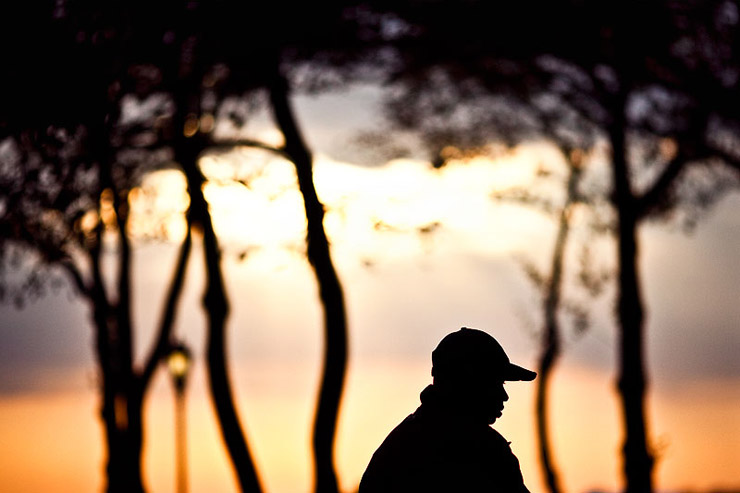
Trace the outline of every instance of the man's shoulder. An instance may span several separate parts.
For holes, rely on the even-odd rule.
[[[503,435],[493,428],[487,425],[486,430],[486,436],[489,441],[496,446],[510,450],[510,442]]]
[[[435,491],[438,486],[445,491],[451,491],[444,485],[467,484],[477,490],[482,485],[506,485],[509,491],[526,492],[522,482],[518,461],[512,452],[508,441],[497,431],[486,425],[472,427],[453,423],[440,423],[415,413],[408,416],[392,430],[374,454],[362,479],[360,487],[360,492]]]
[[[374,453],[360,483],[360,492],[384,492],[405,491],[409,475],[421,468],[425,461],[423,456],[425,435],[421,430],[418,418],[412,414],[407,417],[392,430]]]
[[[405,453],[405,449],[418,446],[419,442],[424,440],[427,436],[423,424],[415,414],[410,414],[403,420],[392,430],[381,444],[376,453],[398,453],[400,454]]]
[[[381,443],[376,452],[383,451],[397,447],[398,445],[407,441],[407,436],[413,433],[412,415],[408,416],[392,429]]]

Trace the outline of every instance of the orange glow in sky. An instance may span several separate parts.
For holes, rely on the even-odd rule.
[[[0,398],[0,433],[4,445],[0,451],[2,492],[54,491],[59,493],[101,490],[103,458],[95,392],[89,389],[72,392]],[[721,395],[710,384],[699,389],[684,389],[684,395],[654,396],[651,400],[653,433],[660,445],[657,483],[662,490],[706,491],[713,488],[731,488],[737,485],[736,466],[740,457],[738,424],[740,404],[740,381],[724,382]],[[314,389],[308,384],[316,375],[316,368],[297,365],[270,363],[237,367],[236,375],[240,408],[266,491],[281,493],[310,491],[309,431]],[[619,474],[616,458],[620,440],[616,397],[610,389],[611,376],[568,366],[558,371],[553,390],[554,449],[567,491],[618,490]],[[355,488],[372,452],[389,430],[418,405],[418,393],[428,382],[428,361],[400,363],[375,361],[351,366],[337,445],[337,464],[344,492]],[[188,460],[191,491],[234,492],[236,488],[208,401],[200,366],[188,391]],[[150,491],[174,491],[174,450],[172,388],[161,374],[148,407],[145,475]],[[510,398],[502,417],[494,426],[508,438],[519,458],[527,484],[532,492],[545,491],[537,469],[532,420],[533,386],[522,383],[508,383]]]
[[[336,445],[336,462],[343,491],[353,492],[373,451],[393,427],[418,406],[418,394],[430,381],[430,352],[444,333],[465,325],[492,331],[516,362],[532,367],[538,350],[528,320],[537,318],[537,305],[512,256],[524,250],[543,266],[549,257],[553,225],[537,213],[491,200],[491,193],[524,182],[553,152],[535,147],[522,147],[496,163],[483,159],[452,163],[438,171],[418,161],[400,160],[376,168],[354,166],[318,158],[315,171],[316,187],[327,208],[325,223],[346,293],[350,333],[350,362]],[[298,493],[311,491],[310,430],[318,378],[322,330],[315,281],[302,252],[305,219],[291,164],[238,149],[232,154],[204,157],[203,170],[212,181],[204,189],[224,252],[223,267],[232,308],[229,319],[229,358],[238,406],[266,493]],[[104,482],[103,434],[93,380],[94,367],[81,364],[34,378],[64,382],[53,389],[0,393],[0,493],[100,491]],[[649,425],[657,457],[656,482],[660,491],[740,490],[740,376],[677,375],[656,368],[648,400]],[[614,383],[614,330],[610,320],[611,299],[595,304],[596,325],[580,339],[567,335],[564,359],[555,371],[552,390],[553,447],[566,492],[619,491],[620,479],[620,415]],[[188,205],[183,176],[175,170],[151,174],[132,194],[130,234],[138,239],[134,256],[135,318],[138,356],[149,345],[178,242],[185,234],[183,214]],[[192,347],[195,360],[187,395],[189,490],[213,493],[238,491],[209,401],[202,357],[204,319],[200,306],[204,276],[200,248],[196,243],[177,325],[178,334]],[[696,246],[691,238],[662,236],[644,232],[646,293],[651,337],[671,342],[650,345],[650,356],[669,361],[677,341],[691,333],[676,333],[669,317],[680,308],[704,315],[707,303],[690,304],[691,296],[670,274],[677,270],[670,262],[682,256],[684,266],[701,257],[709,241]],[[146,409],[145,482],[151,492],[174,492],[173,388],[162,370],[155,379]],[[510,400],[496,428],[511,441],[531,492],[545,492],[538,470],[534,431],[534,384],[507,383]],[[42,299],[35,310],[15,315],[39,326],[39,339],[52,333],[51,317],[58,323],[67,313],[48,311]],[[690,273],[707,286],[734,266]],[[66,309],[89,316],[81,304],[65,301]],[[92,352],[89,337],[72,343]],[[738,307],[722,302],[718,317]],[[150,245],[142,239],[152,236],[170,241]],[[693,330],[724,330],[725,326],[708,324]],[[724,331],[729,346],[738,341],[735,332]],[[716,304],[731,296],[717,287]]]

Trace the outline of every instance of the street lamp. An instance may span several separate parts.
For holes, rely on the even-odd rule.
[[[185,403],[184,394],[188,373],[192,359],[189,349],[181,342],[176,342],[171,344],[167,359],[168,368],[173,381],[175,392],[175,411],[176,455],[176,489],[177,493],[187,493],[186,450],[185,415]]]

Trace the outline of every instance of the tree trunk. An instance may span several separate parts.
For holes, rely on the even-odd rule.
[[[547,288],[547,292],[543,306],[545,326],[542,351],[539,361],[536,400],[536,417],[541,467],[543,476],[550,492],[555,493],[561,493],[558,475],[553,461],[548,420],[549,384],[551,373],[560,354],[560,329],[557,317],[560,305],[564,265],[564,257],[568,240],[570,228],[569,218],[571,206],[576,200],[578,183],[580,179],[581,173],[578,163],[569,163],[570,172],[567,184],[567,192],[566,201],[560,214],[558,231],[551,261],[551,271]]]
[[[191,211],[194,221],[202,226],[207,282],[203,301],[208,319],[207,354],[208,372],[211,395],[218,418],[222,436],[233,465],[241,491],[245,493],[257,493],[262,491],[257,473],[238,415],[232,393],[226,358],[225,324],[229,309],[222,277],[220,262],[220,253],[207,204],[202,192],[204,180],[197,164],[198,155],[203,147],[197,135],[192,138],[180,140],[176,148],[176,157],[186,174],[191,202]]]
[[[98,356],[102,375],[102,387],[103,400],[101,414],[104,423],[107,451],[106,477],[107,483],[105,489],[108,493],[143,492],[144,488],[141,473],[141,452],[143,440],[142,421],[142,404],[138,386],[133,380],[131,369],[122,369],[109,361],[121,360],[120,356],[111,358],[106,362],[102,361],[105,355],[110,353],[106,348],[101,351],[99,342]],[[110,317],[106,320],[98,320],[105,325],[97,327],[98,337],[108,339],[116,333],[118,320],[114,317]],[[107,341],[104,345],[108,347],[113,346],[115,352],[120,351],[115,346],[115,342]]]
[[[105,447],[107,452],[106,463],[106,482],[105,491],[114,492],[117,484],[122,484],[123,478],[130,477],[123,467],[123,463],[119,458],[118,431],[116,423],[115,404],[116,388],[119,386],[115,382],[117,378],[111,363],[111,347],[110,336],[111,330],[108,325],[113,318],[110,313],[110,309],[100,273],[100,231],[97,232],[97,243],[90,251],[92,269],[93,275],[92,286],[88,293],[88,298],[92,306],[95,331],[95,352],[100,373],[100,385],[101,401],[100,416],[103,423],[105,434]]]
[[[637,234],[637,207],[630,185],[625,145],[624,97],[614,110],[615,121],[610,128],[614,190],[613,200],[618,217],[618,273],[619,287],[617,313],[619,328],[619,367],[618,388],[622,402],[622,416],[625,435],[623,447],[623,467],[627,493],[651,493],[653,489],[652,479],[653,459],[648,450],[648,438],[644,406],[644,398],[647,384],[644,369],[644,317],[637,266],[638,253]]]
[[[117,301],[111,303],[105,290],[100,265],[101,259],[102,225],[98,229],[97,244],[91,251],[93,267],[93,286],[91,290],[97,336],[97,346],[99,362],[102,374],[103,397],[102,416],[106,432],[108,455],[106,468],[107,474],[106,490],[110,493],[128,492],[139,493],[145,491],[141,474],[141,450],[143,441],[141,392],[133,368],[133,341],[130,298],[131,252],[126,232],[126,226],[128,214],[126,197],[120,195],[110,172],[114,160],[103,136],[97,135],[97,155],[103,158],[99,164],[104,193],[109,193],[113,210],[116,214],[118,239]]]
[[[538,380],[536,398],[536,415],[537,433],[542,474],[550,492],[557,493],[561,492],[557,472],[553,462],[548,421],[549,412],[548,403],[549,395],[548,390],[551,371],[560,352],[558,343],[548,340],[545,344],[544,350],[541,356],[538,371]]]
[[[337,421],[346,371],[348,349],[346,315],[342,288],[331,259],[329,245],[323,225],[324,208],[317,196],[312,177],[312,156],[301,135],[288,99],[288,84],[279,73],[272,80],[270,86],[270,97],[274,116],[285,138],[285,151],[295,165],[299,187],[303,197],[307,223],[307,255],[318,282],[320,298],[324,312],[325,346],[322,377],[317,407],[314,420],[313,440],[315,493],[338,493],[338,484],[334,462],[333,448],[336,434]]]
[[[86,294],[93,308],[93,320],[96,333],[96,353],[101,379],[101,416],[105,432],[105,443],[107,452],[106,465],[106,482],[105,491],[112,493],[132,492],[137,493],[144,491],[141,473],[141,450],[142,440],[141,417],[141,398],[132,399],[131,367],[122,370],[121,361],[126,359],[120,356],[121,347],[116,337],[119,332],[118,310],[110,305],[106,295],[100,270],[100,254],[99,243],[90,250],[93,275],[92,285]]]
[[[166,354],[169,340],[174,322],[176,309],[182,290],[188,260],[191,248],[190,230],[181,248],[167,297],[157,340],[141,374],[137,374],[130,365],[122,370],[111,364],[109,348],[116,348],[115,339],[110,339],[110,334],[114,334],[119,330],[114,326],[120,323],[119,317],[110,317],[105,314],[115,310],[111,310],[102,288],[94,288],[90,291],[95,309],[95,318],[99,340],[98,354],[103,375],[103,420],[105,425],[108,448],[107,481],[106,491],[113,493],[136,492],[144,492],[141,463],[144,438],[143,427],[144,399],[150,382],[156,368]],[[98,282],[102,281],[98,273],[93,276]],[[97,252],[93,257],[98,259]]]
[[[115,393],[112,397],[108,395],[104,399],[102,414],[106,433],[106,442],[108,454],[106,468],[107,483],[105,490],[109,493],[119,493],[130,492],[139,493],[145,491],[143,484],[141,466],[141,456],[143,440],[142,423],[142,408],[140,399],[136,396],[128,395],[121,391]],[[111,379],[118,379],[118,377],[109,377],[103,386],[121,387],[112,383]],[[104,394],[113,393],[108,390],[104,390]]]

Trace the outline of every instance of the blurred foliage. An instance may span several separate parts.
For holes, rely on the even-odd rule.
[[[385,158],[409,151],[402,137],[413,134],[423,143],[434,166],[534,140],[552,141],[572,164],[611,146],[611,162],[619,162],[623,150],[626,172],[584,183],[571,198],[595,208],[608,198],[620,219],[627,212],[633,220],[675,218],[690,229],[725,192],[737,187],[740,167],[740,29],[740,7],[736,0],[585,1],[571,0],[502,2],[435,0],[329,2],[129,1],[51,0],[34,2],[5,2],[0,9],[3,78],[0,82],[0,298],[22,305],[59,282],[44,266],[55,266],[70,277],[78,290],[105,310],[126,306],[129,196],[148,172],[171,167],[184,142],[197,151],[240,143],[284,154],[285,148],[260,141],[248,133],[249,122],[269,103],[266,93],[285,77],[291,88],[316,94],[360,81],[384,86],[384,111],[389,127],[362,137],[369,146],[383,146]],[[117,249],[122,268],[117,298],[105,295],[99,264],[103,248]],[[509,197],[556,214],[563,204],[528,190],[512,191]],[[595,294],[601,290],[605,275],[581,269],[583,284]],[[608,231],[617,221],[600,213],[593,231]],[[584,311],[566,305],[581,329],[587,324]],[[425,235],[441,227],[434,222],[419,229]],[[543,275],[530,269],[530,276],[543,285]],[[34,252],[22,260],[18,251]]]

